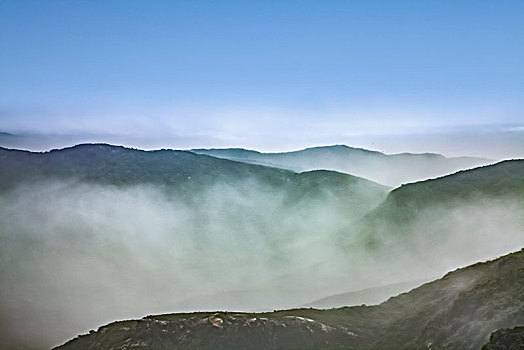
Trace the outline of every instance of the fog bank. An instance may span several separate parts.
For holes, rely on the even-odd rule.
[[[351,208],[331,199],[327,192],[317,200],[290,201],[288,197],[252,181],[241,183],[219,183],[203,189],[190,202],[151,184],[121,187],[73,182],[43,182],[16,188],[0,196],[0,256],[1,260],[0,293],[1,345],[8,347],[40,348],[57,345],[74,336],[114,320],[134,318],[149,314],[197,310],[269,310],[300,305],[329,295],[381,285],[437,276],[452,269],[514,250],[524,245],[522,213],[522,201],[514,198],[491,198],[429,208],[402,226],[384,226],[375,231],[375,236],[362,236],[362,218]]]

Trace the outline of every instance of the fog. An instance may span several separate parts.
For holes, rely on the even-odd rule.
[[[269,192],[267,188],[249,181],[233,185],[217,184],[197,193],[191,203],[156,187],[145,185],[124,188],[80,183],[43,183],[16,189],[1,197],[2,266],[1,285],[2,320],[10,329],[3,327],[2,339],[34,344],[56,345],[75,335],[112,320],[184,309],[180,302],[191,297],[264,287],[263,293],[270,293],[279,286],[270,281],[284,270],[289,272],[301,265],[330,256],[328,251],[311,253],[307,248],[322,235],[346,223],[349,215],[322,203],[294,206],[283,212],[286,202],[283,194]],[[253,295],[248,302],[251,309],[293,304],[288,296],[286,303]],[[212,308],[235,307],[215,299]],[[307,283],[299,278],[301,285],[292,286],[295,292]],[[336,249],[332,244],[321,249]],[[296,295],[296,301],[305,296]]]
[[[415,219],[392,226],[387,221],[370,233],[363,229],[366,223],[358,209],[341,205],[327,192],[317,199],[292,202],[285,195],[253,181],[238,183],[219,183],[202,189],[189,201],[152,184],[121,187],[72,181],[60,182],[54,181],[22,186],[0,195],[0,262],[0,346],[8,348],[49,348],[111,321],[139,317],[149,314],[196,310],[269,310],[300,305],[324,296],[386,284],[438,276],[452,269],[519,249],[524,245],[522,200],[518,198],[483,198],[430,207],[418,213]]]
[[[444,272],[501,256],[520,249],[524,246],[524,202],[518,194],[494,197],[475,193],[471,198],[455,198],[442,203],[431,203],[421,208],[416,208],[412,211],[397,211],[398,217],[388,217],[392,212],[381,216],[379,220],[371,224],[367,221],[356,224],[358,233],[350,241],[349,246],[364,246],[366,257],[372,261],[371,265],[378,267],[387,266],[383,278],[388,279],[389,270],[404,270],[405,275],[420,278],[440,275]],[[376,277],[383,275],[377,271],[372,274]]]

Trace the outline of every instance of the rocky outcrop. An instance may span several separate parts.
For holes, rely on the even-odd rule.
[[[524,250],[491,261],[477,264],[450,273],[440,279],[393,298],[377,306],[348,307],[328,310],[298,309],[256,314],[218,312],[212,313],[173,314],[150,316],[140,320],[116,322],[77,338],[57,348],[61,350],[100,349],[262,349],[478,349],[488,341],[490,333],[497,329],[524,324]],[[518,346],[523,332],[518,328],[510,331],[502,330],[494,333],[485,349],[499,349],[505,344]]]
[[[524,349],[524,326],[522,327],[516,327],[512,329],[501,329],[496,331],[491,334],[489,343],[483,346],[482,350],[519,350]]]
[[[335,348],[351,342],[357,335],[341,327],[334,327],[306,318],[294,316],[286,316],[279,318],[268,318],[253,314],[219,313],[210,314],[204,313],[154,317],[149,317],[141,320],[118,322],[102,327],[96,332],[82,336],[67,343],[56,349],[174,349],[229,349],[233,348],[244,349],[302,349]]]

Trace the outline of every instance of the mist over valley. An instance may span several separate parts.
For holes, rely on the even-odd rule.
[[[524,160],[506,161],[438,178],[392,188],[349,174],[329,170],[293,171],[175,150],[146,151],[102,144],[85,144],[69,148],[40,153],[0,149],[0,231],[1,235],[0,316],[4,326],[0,332],[3,347],[18,348],[51,347],[105,323],[152,314],[187,311],[269,311],[311,304],[324,297],[323,308],[380,302],[462,266],[506,254],[524,245]],[[361,295],[356,290],[371,290]],[[317,155],[308,161],[314,165]],[[442,157],[433,157],[438,164]]]

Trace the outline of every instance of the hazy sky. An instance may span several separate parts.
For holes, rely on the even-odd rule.
[[[165,147],[179,148],[240,146],[265,150],[288,150],[312,145],[342,143],[390,152],[408,151],[484,155],[491,157],[524,157],[524,1],[106,1],[47,1],[1,0],[0,5],[0,130],[16,134],[39,134],[40,141],[17,143],[28,148],[45,148],[84,140],[120,143],[146,148]],[[0,137],[0,144],[12,144]]]

